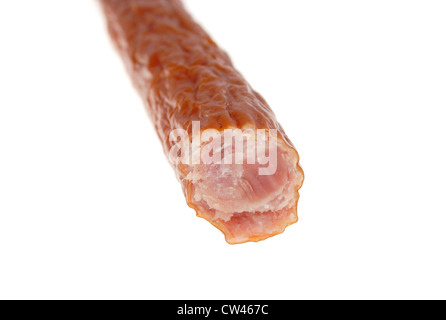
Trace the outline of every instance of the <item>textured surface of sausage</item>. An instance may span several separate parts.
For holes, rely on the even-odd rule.
[[[112,39],[124,61],[134,83],[143,99],[167,155],[173,145],[169,138],[170,131],[180,128],[192,133],[192,121],[200,121],[202,131],[209,128],[221,131],[228,128],[236,128],[277,129],[281,148],[291,155],[292,161],[286,165],[294,167],[284,173],[291,180],[292,197],[291,204],[279,210],[256,212],[243,211],[228,220],[218,219],[213,208],[201,205],[194,199],[194,190],[197,186],[188,176],[192,170],[184,164],[172,164],[182,185],[188,204],[197,211],[197,215],[208,220],[225,234],[228,243],[240,243],[248,241],[258,241],[282,232],[286,226],[297,221],[297,209],[298,191],[303,181],[303,173],[298,164],[298,155],[267,103],[244,79],[235,69],[227,54],[221,50],[200,26],[194,22],[179,0],[101,0]],[[256,220],[267,219],[260,223],[268,226],[263,229]]]

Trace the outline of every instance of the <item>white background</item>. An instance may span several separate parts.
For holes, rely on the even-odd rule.
[[[186,5],[199,22],[232,57],[237,68],[268,101],[300,153],[306,177],[299,204],[300,221],[283,234],[263,242],[229,246],[221,233],[188,207],[141,102],[109,40],[101,12],[93,0],[0,1],[0,298],[82,299],[329,299],[446,298],[446,171],[445,128],[446,91],[446,1],[375,0],[371,1],[187,0]]]

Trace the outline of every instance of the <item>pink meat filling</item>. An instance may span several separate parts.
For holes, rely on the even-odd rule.
[[[279,145],[277,155],[277,167],[275,173],[271,175],[259,175],[259,168],[266,167],[259,164],[227,164],[196,165],[188,178],[192,184],[191,203],[197,208],[200,215],[210,221],[225,233],[227,241],[231,243],[238,243],[246,241],[257,241],[282,232],[289,225],[297,221],[296,203],[298,195],[297,191],[303,180],[301,172],[297,170],[297,156],[292,150]]]

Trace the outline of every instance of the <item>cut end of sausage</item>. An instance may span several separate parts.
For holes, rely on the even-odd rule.
[[[298,191],[303,182],[303,173],[298,163],[298,156],[295,150],[284,143],[280,143],[277,147],[277,165],[273,174],[258,174],[265,165],[257,164],[202,164],[193,166],[187,177],[187,197],[189,205],[197,211],[197,215],[207,220],[224,233],[227,243],[236,244],[252,241],[260,241],[283,232],[285,228],[298,220],[297,211]]]

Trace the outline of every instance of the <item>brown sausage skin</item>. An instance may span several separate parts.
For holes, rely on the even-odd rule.
[[[278,130],[278,139],[295,153],[297,160],[295,165],[300,179],[296,185],[296,204],[298,199],[298,191],[303,181],[303,173],[298,163],[298,154],[277,120],[273,112],[266,102],[244,79],[234,67],[230,59],[192,18],[186,11],[180,0],[101,0],[112,39],[125,63],[134,84],[144,101],[166,154],[171,150],[172,144],[168,136],[173,129],[182,128],[192,133],[192,121],[200,121],[202,130],[211,128],[221,131],[228,128],[239,128],[274,129]],[[188,170],[182,163],[173,165],[185,193],[188,204],[196,210],[199,216],[209,218],[192,203],[191,194],[192,187],[186,177]],[[258,241],[272,235],[252,235],[245,241]],[[209,219],[207,219],[227,235],[227,227]]]

